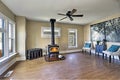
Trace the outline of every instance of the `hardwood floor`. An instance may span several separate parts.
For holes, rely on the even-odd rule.
[[[117,60],[113,62],[115,63],[110,63],[106,60],[103,60],[101,56],[98,57],[98,56],[86,54],[80,53],[74,53],[65,55],[67,59],[59,61],[47,62],[42,58],[32,60],[28,60],[23,62],[21,62],[17,65],[16,66],[13,70],[14,70],[13,74],[8,78],[5,80],[89,80],[120,80],[120,61]]]

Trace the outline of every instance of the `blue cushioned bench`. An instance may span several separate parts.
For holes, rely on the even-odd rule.
[[[91,42],[85,42],[85,43],[82,49],[82,52],[86,52],[88,50],[90,53],[91,55]]]
[[[120,45],[112,45],[109,47],[110,48],[104,51],[103,52],[103,57],[104,55],[104,54],[109,55],[109,61],[111,64],[111,56],[118,56],[119,58],[120,54]]]

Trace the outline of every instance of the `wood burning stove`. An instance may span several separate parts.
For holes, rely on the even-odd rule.
[[[55,60],[59,60],[58,56],[59,54],[59,46],[57,45],[48,45],[48,60],[50,61]]]
[[[46,57],[47,62],[48,61],[59,60],[58,55],[59,57],[59,47],[56,43],[55,45],[55,39],[54,28],[54,24],[56,20],[54,19],[50,19],[51,25],[51,43],[52,44],[48,45],[48,55]]]
[[[47,52],[52,53],[59,53],[59,46],[57,45],[48,45],[48,49],[49,51]]]

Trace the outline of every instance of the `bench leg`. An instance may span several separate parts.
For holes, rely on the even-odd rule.
[[[82,54],[84,50],[82,48]]]
[[[90,51],[90,56],[91,54],[91,49]]]
[[[105,54],[105,58],[107,59],[107,54]]]
[[[102,57],[104,60],[104,53],[101,54],[103,54]]]
[[[118,56],[119,58],[120,61],[120,56]]]
[[[109,57],[109,63],[111,63],[111,54]]]

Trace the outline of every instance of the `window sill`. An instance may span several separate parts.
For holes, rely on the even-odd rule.
[[[68,48],[70,49],[71,48],[77,48],[77,46],[69,46]]]
[[[18,54],[19,53],[16,53],[12,54],[8,57],[6,57],[0,60],[0,65],[1,65],[7,62]]]

